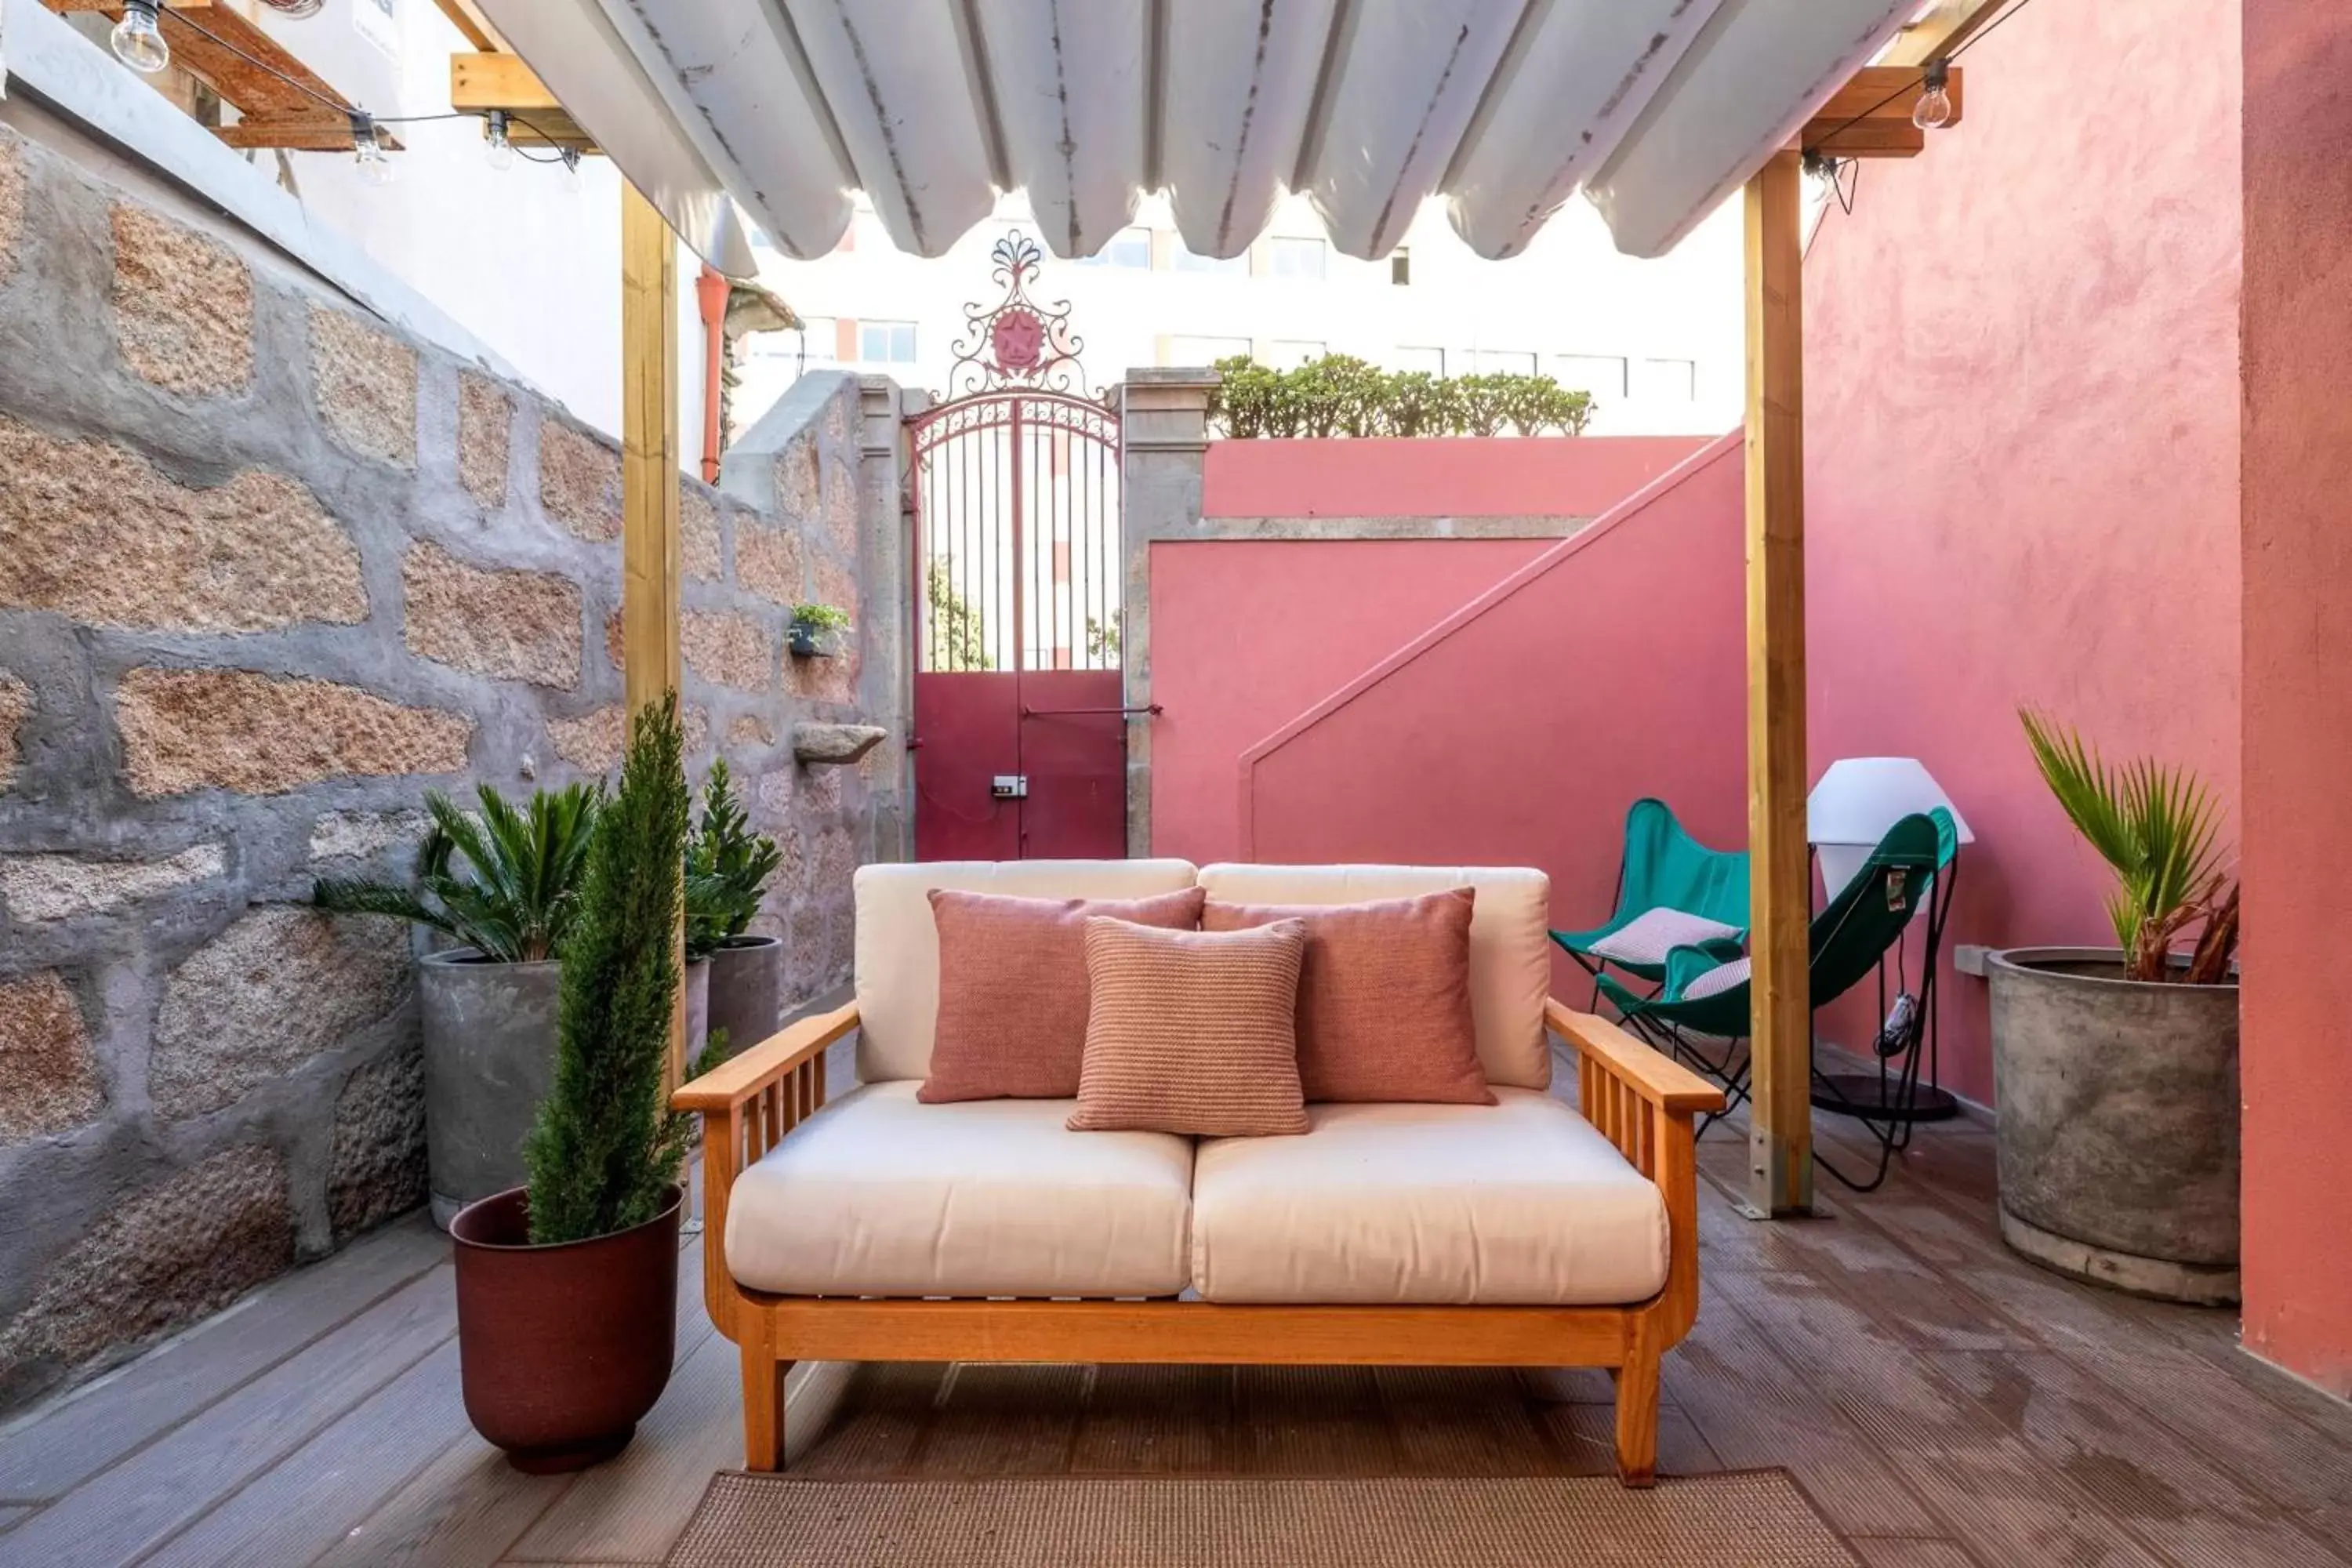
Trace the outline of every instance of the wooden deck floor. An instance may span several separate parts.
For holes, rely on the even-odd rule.
[[[1705,1302],[1695,1333],[1666,1363],[1661,1466],[1668,1474],[1786,1464],[1873,1565],[2352,1564],[2352,1413],[2240,1354],[2231,1314],[2158,1307],[2067,1284],[2006,1254],[1993,1232],[1991,1139],[1979,1127],[1932,1129],[1884,1191],[1865,1198],[1826,1190],[1823,1218],[1763,1226],[1737,1218],[1725,1197],[1741,1180],[1740,1131],[1720,1127],[1702,1144]],[[625,1456],[583,1477],[530,1479],[510,1471],[468,1431],[460,1405],[446,1245],[417,1218],[277,1284],[94,1384],[0,1431],[0,1563],[78,1568],[117,1564],[656,1563],[715,1471],[740,1459],[734,1353],[702,1317],[689,1250],[675,1382]],[[1352,1370],[817,1367],[798,1374],[793,1462],[830,1472],[1556,1473],[1608,1468],[1607,1382],[1597,1373],[1502,1374]]]

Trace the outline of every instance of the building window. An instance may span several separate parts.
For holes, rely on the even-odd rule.
[[[1439,347],[1405,347],[1395,348],[1390,355],[1392,369],[1407,372],[1423,372],[1441,377],[1445,374],[1445,351]]]
[[[1129,226],[1119,231],[1094,256],[1076,258],[1078,265],[1125,269],[1150,270],[1151,264],[1151,237],[1149,229],[1139,226]]]
[[[877,321],[861,321],[858,324],[858,360],[863,364],[912,364],[916,359],[916,323]]]
[[[1267,274],[1278,278],[1320,280],[1325,277],[1328,247],[1323,238],[1275,237],[1267,240]]]
[[[1222,258],[1204,256],[1191,251],[1180,238],[1175,241],[1172,258],[1173,269],[1180,272],[1247,276],[1249,268],[1249,260],[1246,253],[1231,258]]]
[[[1536,355],[1531,352],[1474,349],[1470,353],[1470,367],[1473,374],[1503,374],[1533,375],[1536,366]]]
[[[1408,286],[1412,282],[1410,252],[1408,247],[1399,247],[1391,255],[1390,260],[1391,283],[1394,286]]]
[[[1321,358],[1327,353],[1327,345],[1324,342],[1290,340],[1268,340],[1261,362],[1277,368],[1294,368]]]
[[[1643,359],[1635,364],[1631,395],[1637,399],[1691,402],[1696,396],[1696,364],[1694,361],[1675,359]]]
[[[1241,338],[1175,335],[1167,340],[1167,363],[1194,368],[1209,366],[1223,359],[1251,354],[1252,347],[1249,340]]]
[[[1597,398],[1621,398],[1625,395],[1627,382],[1627,361],[1622,356],[1565,354],[1553,357],[1553,378],[1569,390],[1582,391]]]
[[[779,364],[794,369],[832,367],[836,362],[837,325],[835,318],[808,317],[800,331],[783,330],[751,333],[740,340],[743,359],[751,364]]]

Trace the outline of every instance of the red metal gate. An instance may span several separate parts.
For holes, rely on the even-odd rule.
[[[969,392],[909,421],[916,522],[915,844],[920,860],[1120,857],[1126,853],[1126,734],[1118,637],[1124,575],[1120,530],[1118,420],[1106,406],[1068,391],[1077,343],[1066,335],[1066,306],[1045,310],[1025,295],[1040,258],[1034,244],[1015,235],[998,244],[994,258],[1005,299],[991,310],[968,310],[972,336],[956,362]]]

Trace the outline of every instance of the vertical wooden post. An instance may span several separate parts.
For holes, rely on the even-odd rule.
[[[1809,1091],[1811,1043],[1808,929],[1811,896],[1805,809],[1807,770],[1803,571],[1802,341],[1800,153],[1783,151],[1753,177],[1745,189],[1747,387],[1746,439],[1746,561],[1748,692],[1748,763],[1753,970],[1751,1030],[1753,1091],[1748,1208],[1759,1216],[1810,1210],[1813,1193]]]
[[[623,524],[623,631],[625,696],[630,714],[680,688],[679,586],[681,575],[676,241],[664,217],[634,186],[624,181],[622,225]],[[681,984],[674,1002],[671,1023],[670,1085],[683,1080],[687,1005]],[[683,909],[677,945],[683,964]]]

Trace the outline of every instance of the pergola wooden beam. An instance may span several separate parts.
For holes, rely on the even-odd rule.
[[[1917,68],[1935,58],[1946,58],[1995,19],[2010,0],[1937,0],[1931,9],[1904,27],[1879,58],[1882,67]]]
[[[1746,573],[1748,619],[1748,783],[1751,893],[1752,1100],[1747,1210],[1758,1218],[1809,1211],[1812,1201],[1809,940],[1811,874],[1806,828],[1807,748],[1803,543],[1801,154],[1783,150],[1749,181],[1745,192],[1746,411]]]
[[[354,144],[351,116],[330,106],[352,101],[245,15],[215,0],[163,0],[158,26],[172,53],[172,65],[200,81],[238,111],[237,121],[211,128],[223,142],[240,149],[280,148],[293,151],[352,152]],[[60,14],[90,13],[119,21],[122,11],[121,0],[44,0],[50,9]],[[400,151],[403,145],[388,128],[378,128],[377,143],[386,151]]]
[[[678,348],[675,236],[657,209],[626,181],[623,183],[622,243],[623,511],[622,569],[623,670],[625,702],[630,715],[680,689],[679,593],[682,567],[679,525]],[[685,1079],[686,1001],[681,984],[672,1008],[669,1088]],[[683,963],[683,908],[676,938]]]
[[[1916,156],[1924,150],[1927,134],[1911,119],[1917,99],[1925,89],[1922,68],[1917,65],[1874,65],[1857,71],[1809,121],[1796,140],[1799,150],[1843,157],[1883,158]],[[1964,110],[1963,71],[1956,68],[1948,73],[1946,89],[1954,106],[1950,124],[1958,124]]]
[[[523,60],[511,53],[485,51],[452,55],[450,98],[452,109],[472,113],[505,112],[509,117],[509,138],[517,144],[572,147],[589,153],[596,151],[593,141]]]

